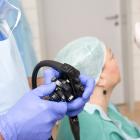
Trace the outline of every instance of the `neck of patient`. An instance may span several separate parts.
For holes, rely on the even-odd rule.
[[[107,114],[108,106],[110,99],[112,91],[112,89],[106,91],[108,92],[105,94],[103,92],[103,88],[101,87],[96,86],[96,87],[91,97],[89,102],[92,104],[94,104],[100,106]]]

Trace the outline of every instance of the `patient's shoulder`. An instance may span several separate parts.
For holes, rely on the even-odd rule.
[[[82,139],[86,138],[87,140],[91,140],[91,138],[94,139],[98,140],[105,139],[105,133],[104,128],[105,130],[104,121],[100,115],[101,114],[97,111],[96,111],[92,114],[90,114],[85,111],[83,111],[79,116],[80,128],[81,134],[81,138],[84,138]],[[101,134],[102,131],[102,136]]]
[[[84,111],[82,112],[78,115],[80,126],[80,139],[83,140],[92,140],[90,139],[102,140],[104,139],[105,140],[104,128],[103,125],[102,120],[98,112],[96,112],[93,114],[92,115]],[[69,121],[68,117],[65,117],[61,122],[60,126],[58,131],[57,140],[74,140],[74,138],[71,131],[69,123]],[[101,134],[102,131],[102,136]]]
[[[79,118],[80,124],[85,126],[86,125],[87,125],[89,128],[90,125],[94,125],[93,126],[97,124],[100,126],[101,125],[102,125],[103,120],[99,112],[100,111],[96,111],[92,114],[90,114],[85,111],[84,111],[80,113]],[[86,120],[86,124],[85,123],[84,123]]]

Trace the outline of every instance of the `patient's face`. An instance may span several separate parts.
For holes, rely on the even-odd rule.
[[[106,83],[106,88],[110,88],[113,87],[120,82],[120,72],[117,60],[116,59],[114,56],[114,55],[111,49],[107,48],[107,51],[105,65],[103,71]]]

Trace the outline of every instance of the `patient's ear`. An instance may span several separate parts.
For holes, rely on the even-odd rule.
[[[98,82],[97,81],[97,86],[102,87],[104,88],[106,85],[106,79],[104,73],[102,73]]]

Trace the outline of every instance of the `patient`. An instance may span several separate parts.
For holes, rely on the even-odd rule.
[[[80,136],[81,140],[140,140],[140,131],[135,125],[122,115],[119,112],[110,102],[110,98],[113,90],[116,85],[120,82],[120,73],[118,65],[115,57],[111,50],[111,49],[105,47],[105,45],[97,39],[92,37],[84,37],[70,43],[57,54],[56,60],[64,63],[65,62],[70,64],[79,69],[82,74],[85,74],[94,78],[96,82],[96,86],[92,96],[89,101],[85,106],[83,111],[79,114],[80,130]],[[74,140],[74,138],[70,128],[68,117],[66,117],[61,121],[60,126],[58,131],[57,140]]]

